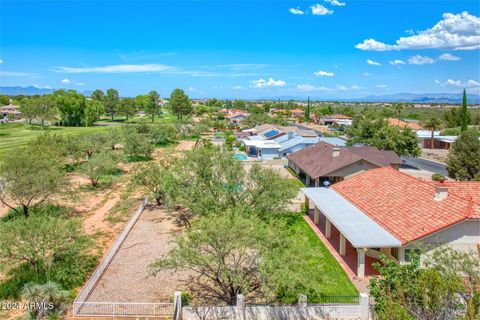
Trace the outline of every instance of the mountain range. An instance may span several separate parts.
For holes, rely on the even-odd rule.
[[[384,95],[371,95],[363,98],[341,99],[335,99],[336,101],[349,102],[392,102],[415,103],[436,103],[459,104],[462,102],[462,94],[442,93],[396,93],[398,94]],[[15,86],[13,87],[0,87],[0,94],[13,96],[16,95],[42,95],[51,93],[59,89],[45,88],[40,88],[32,86],[24,87]],[[467,98],[469,104],[480,104],[480,95],[474,94],[468,94]],[[287,100],[291,99],[298,100],[305,100],[305,97],[295,97],[281,97],[280,100]],[[85,90],[87,91],[78,91],[87,96],[91,95],[92,91]],[[265,97],[265,100],[277,100],[278,96],[274,99]]]

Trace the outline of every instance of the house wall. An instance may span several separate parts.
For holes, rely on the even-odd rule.
[[[407,249],[415,248],[424,245],[431,248],[427,248],[427,255],[433,251],[437,245],[450,245],[453,249],[465,251],[472,250],[477,251],[477,244],[480,244],[480,219],[469,219],[439,231],[427,237],[421,239],[405,247]]]
[[[279,157],[278,153],[278,149],[262,148],[261,151],[261,157],[259,157],[260,159],[265,160],[271,160],[277,157]]]
[[[283,158],[285,158],[284,154],[288,154],[292,153],[305,149],[305,148],[310,146],[314,144],[303,143],[291,147],[281,152],[282,159]]]
[[[332,172],[327,175],[330,177],[347,177],[370,169],[377,168],[378,166],[366,161],[362,160],[361,160],[354,163]]]

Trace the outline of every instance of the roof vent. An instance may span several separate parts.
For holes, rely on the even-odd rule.
[[[448,188],[445,184],[444,181],[441,181],[441,182],[435,185],[435,199],[436,201],[440,201],[448,197]]]
[[[333,147],[332,150],[332,155],[333,157],[337,157],[340,156],[340,148],[338,147]]]

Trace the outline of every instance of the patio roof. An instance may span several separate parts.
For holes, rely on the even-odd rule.
[[[331,188],[317,187],[319,188],[302,188],[301,190],[328,219],[349,241],[354,248],[366,248],[401,247],[401,241],[396,238],[364,213]]]

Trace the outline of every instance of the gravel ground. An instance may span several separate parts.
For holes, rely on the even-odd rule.
[[[187,273],[175,273],[168,271],[162,271],[154,277],[148,273],[148,267],[154,260],[168,252],[172,247],[171,241],[180,230],[175,225],[173,219],[165,212],[155,207],[148,206],[144,211],[122,245],[111,263],[89,297],[87,301],[98,302],[171,302],[174,290],[182,290],[181,281],[187,278]]]

